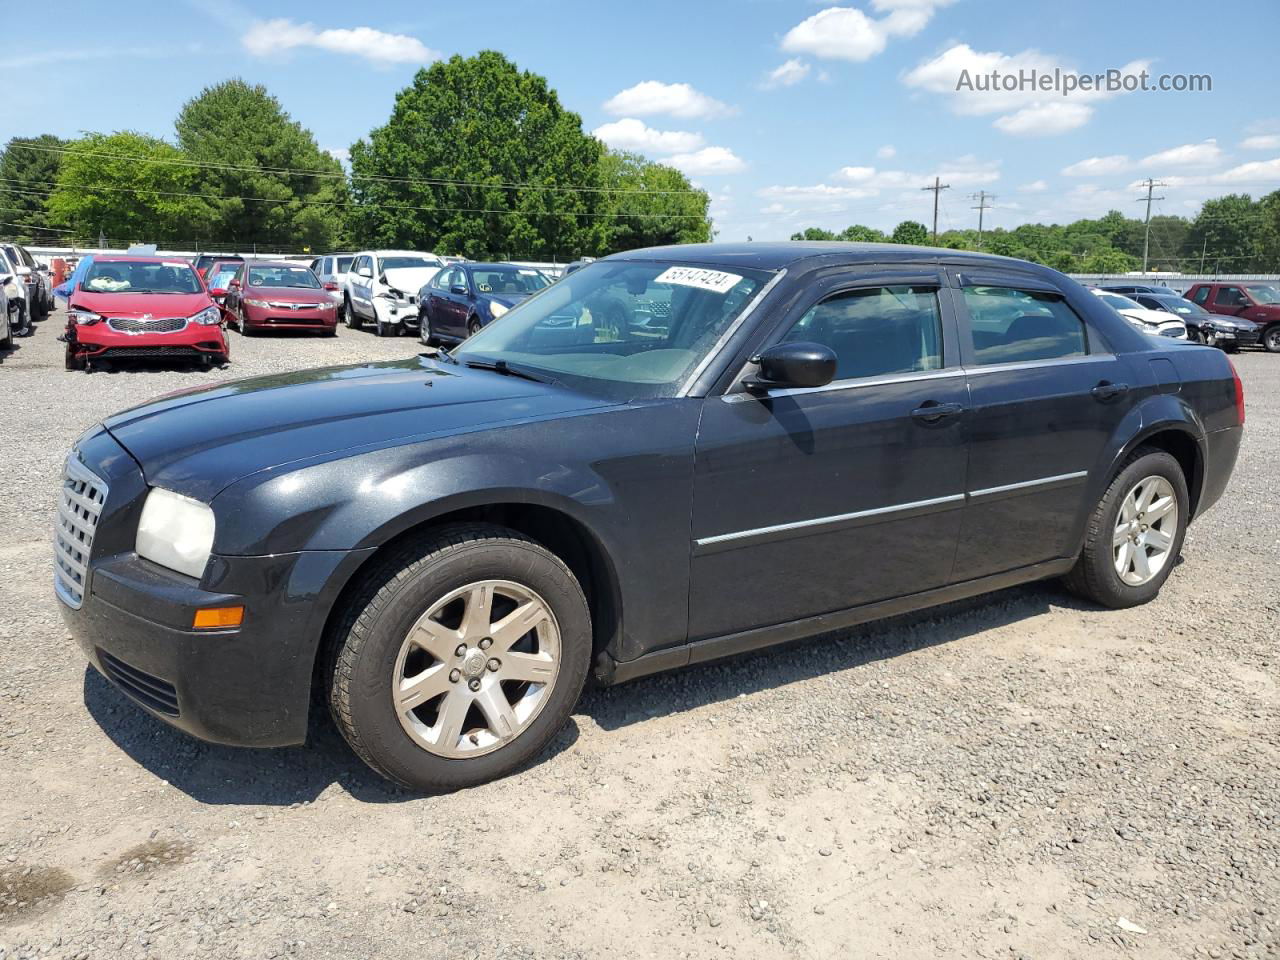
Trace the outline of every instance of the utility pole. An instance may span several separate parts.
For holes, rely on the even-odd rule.
[[[978,227],[978,239],[977,244],[978,250],[982,250],[983,222],[983,216],[985,209],[989,208],[994,204],[990,203],[996,199],[995,194],[989,194],[984,190],[980,190],[978,194],[970,195],[970,199],[978,200],[978,205],[971,208],[978,210],[979,214]]]
[[[1202,252],[1200,260],[1200,274],[1203,276],[1205,260],[1207,249],[1207,234],[1202,242]]]
[[[1165,197],[1153,197],[1153,188],[1168,185],[1163,182],[1148,178],[1142,182],[1147,191],[1145,197],[1135,198],[1140,202],[1145,199],[1146,211],[1144,222],[1144,247],[1142,273],[1146,275],[1148,268],[1149,241],[1150,229],[1151,207],[1152,199],[1161,200]]]
[[[932,191],[934,195],[932,235],[932,242],[936,244],[937,238],[938,211],[939,195],[942,190],[949,189],[951,185],[944,185],[940,183],[940,177],[935,176],[935,181],[933,185],[920,188],[926,191]]]

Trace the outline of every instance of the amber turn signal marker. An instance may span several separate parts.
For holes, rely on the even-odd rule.
[[[193,627],[197,629],[210,628],[227,628],[238,627],[242,624],[244,611],[243,606],[231,606],[233,607],[211,608],[197,610],[194,615]]]

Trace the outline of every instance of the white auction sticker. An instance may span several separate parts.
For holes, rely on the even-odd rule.
[[[672,266],[656,278],[653,282],[694,287],[722,294],[728,292],[742,280],[742,276],[731,273],[700,268]]]

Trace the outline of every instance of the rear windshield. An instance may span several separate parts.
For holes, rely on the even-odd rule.
[[[351,265],[354,259],[353,257],[337,257],[334,273],[345,273],[350,271]]]
[[[192,267],[184,261],[144,262],[112,261],[95,261],[88,270],[82,283],[82,289],[94,293],[152,293],[179,294],[200,293],[202,287]]]

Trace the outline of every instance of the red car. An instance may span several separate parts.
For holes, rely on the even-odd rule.
[[[1260,332],[1260,341],[1268,352],[1280,352],[1280,288],[1271,283],[1248,281],[1206,282],[1194,284],[1183,296],[1210,312],[1229,316],[1256,324]]]
[[[253,261],[243,265],[235,278],[231,279],[226,292],[225,309],[242,334],[248,336],[262,330],[280,329],[321,331],[327,336],[335,336],[337,329],[337,304],[307,265],[285,261]]]
[[[65,336],[67,369],[80,371],[96,361],[148,357],[196,358],[206,366],[227,363],[230,348],[224,333],[222,313],[195,270],[186,260],[125,255],[97,257],[68,297],[68,320]]]
[[[212,299],[222,308],[227,322],[234,322],[235,318],[226,309],[226,294],[232,280],[237,277],[244,262],[242,259],[216,261],[203,271],[197,270],[205,281]]]

